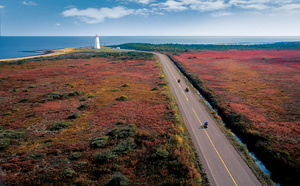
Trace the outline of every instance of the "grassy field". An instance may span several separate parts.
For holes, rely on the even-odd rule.
[[[192,80],[201,90],[204,95],[218,111],[224,120],[232,129],[247,145],[250,150],[254,151],[272,173],[272,178],[283,185],[287,185],[297,182],[299,173],[300,157],[300,150],[299,145],[300,135],[300,120],[299,116],[300,110],[299,90],[300,84],[299,74],[300,64],[300,50],[228,50],[224,51],[202,50],[195,52],[187,52],[170,56],[187,74]]]
[[[206,184],[202,178],[198,161],[192,149],[177,107],[161,68],[157,60],[152,54],[131,52],[108,52],[92,53],[88,50],[81,50],[76,53],[67,53],[62,55],[45,58],[23,60],[0,64],[0,148],[1,154],[0,167],[0,183],[12,185],[94,185],[108,185],[121,184],[139,185],[143,184],[154,185],[193,185]]]

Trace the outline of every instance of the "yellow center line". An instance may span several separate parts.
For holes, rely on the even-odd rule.
[[[219,157],[223,164],[230,176],[236,186],[237,186],[237,184],[230,172],[227,167],[219,153],[216,148],[210,137],[206,131],[205,128],[204,130],[206,134],[214,149]],[[202,127],[204,128],[204,127],[198,116],[193,108],[192,109],[193,111]]]
[[[175,76],[169,66],[167,62],[165,62],[167,65],[169,69],[175,80],[176,82],[177,80]],[[188,102],[189,100],[183,90],[179,84],[178,85],[180,88],[182,92],[185,96]]]

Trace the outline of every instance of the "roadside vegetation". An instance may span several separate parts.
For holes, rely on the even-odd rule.
[[[149,53],[127,52],[94,52],[81,50],[76,52],[51,57],[5,62],[0,63],[0,157],[1,177],[0,184],[13,185],[137,185],[145,184],[154,185],[207,185],[208,181],[200,166],[198,159],[192,148],[177,106],[161,67],[155,56]]]
[[[194,53],[184,53],[179,56],[169,55],[173,60],[188,76],[193,83],[200,91],[217,111],[224,121],[231,129],[247,146],[249,150],[255,152],[256,155],[271,172],[273,180],[283,185],[289,185],[299,179],[299,136],[300,130],[299,115],[300,111],[299,98],[299,87],[298,74],[300,66],[300,54],[299,50],[293,51],[267,51],[263,50],[251,51],[241,51],[234,50],[225,52],[213,51],[206,51]]]
[[[201,93],[210,103],[230,129],[245,143],[250,151],[254,152],[256,156],[260,159],[271,173],[272,179],[282,185],[290,185],[299,182],[300,165],[299,142],[300,138],[299,95],[300,42],[281,43],[252,45],[191,45],[169,44],[160,45],[144,44],[128,44],[120,45],[121,48],[126,48],[140,50],[149,50],[158,51],[168,55],[189,80]]]

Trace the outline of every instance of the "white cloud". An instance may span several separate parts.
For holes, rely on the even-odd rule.
[[[184,5],[184,3],[183,2],[179,2],[174,0],[167,0],[166,2],[157,4],[155,6],[159,7],[159,8],[169,11],[182,11],[187,9],[187,7],[182,5]]]
[[[214,1],[196,1],[192,3],[191,2],[190,8],[194,10],[207,11],[219,10],[224,9],[230,6],[230,5],[225,3],[224,0],[216,0]]]
[[[229,4],[226,4],[224,0],[167,0],[166,2],[160,3],[151,6],[156,6],[162,9],[169,11],[183,11],[189,9],[203,11],[207,11],[220,10],[226,8],[230,6]]]
[[[107,8],[103,8],[97,9],[93,8],[89,8],[81,10],[74,8],[69,9],[62,12],[62,15],[66,17],[76,17],[82,21],[83,21],[90,24],[94,24],[102,22],[106,19],[110,18],[111,19],[117,19],[128,15],[135,14],[145,15],[147,11],[146,9],[137,9],[139,10],[125,8],[127,7],[117,6],[119,7]]]
[[[231,12],[227,12],[222,11],[218,12],[214,12],[210,14],[212,17],[219,17],[233,15]]]
[[[62,25],[59,23],[54,24],[57,26],[58,26]]]
[[[274,8],[274,12],[270,15],[287,15],[300,14],[300,4],[287,4],[276,8]]]
[[[300,10],[300,4],[286,4],[288,5],[284,5],[278,8],[278,10],[283,10],[287,11]]]
[[[4,8],[4,6],[0,5],[0,8]]]
[[[130,2],[134,2],[144,4],[148,4],[155,1],[156,0],[127,0]]]
[[[27,5],[31,5],[35,6],[38,5],[34,2],[30,1],[23,1],[23,3],[21,4]]]
[[[266,5],[262,4],[251,4],[247,5],[239,5],[239,7],[246,9],[252,9],[263,10],[271,8],[270,7]]]

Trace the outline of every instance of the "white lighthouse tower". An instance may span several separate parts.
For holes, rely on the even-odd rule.
[[[99,38],[96,33],[95,44],[94,49],[100,49],[100,45]]]

